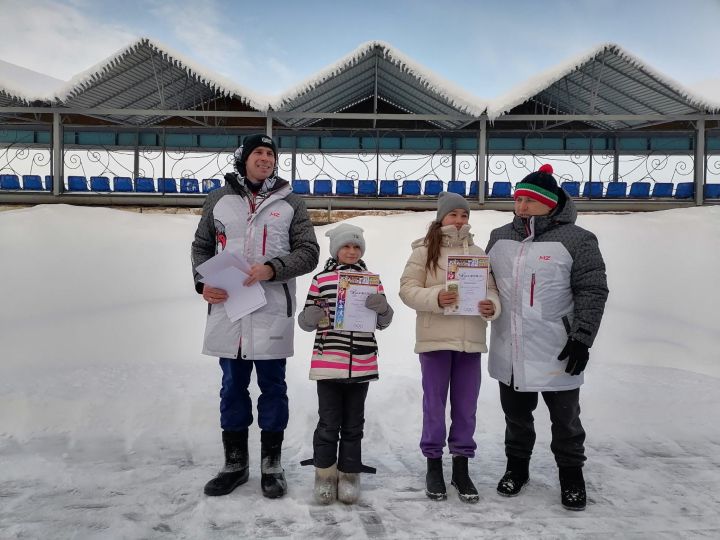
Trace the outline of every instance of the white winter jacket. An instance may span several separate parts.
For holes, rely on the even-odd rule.
[[[484,251],[473,243],[473,236],[469,233],[470,225],[464,225],[459,231],[453,224],[441,228],[443,239],[439,261],[439,270],[431,272],[426,271],[427,249],[424,243],[424,238],[412,242],[413,251],[402,274],[399,294],[402,301],[417,312],[415,353],[445,350],[468,352],[487,352],[486,337],[487,322],[500,316],[501,308],[497,289],[492,274],[489,278],[487,298],[495,304],[495,315],[491,318],[475,316],[445,315],[437,300],[438,294],[446,287],[447,263],[448,255],[485,255]]]

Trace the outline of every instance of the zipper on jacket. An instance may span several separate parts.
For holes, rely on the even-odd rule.
[[[286,299],[287,309],[286,314],[287,312],[287,317],[292,317],[292,303],[288,285],[286,284],[288,283],[284,283],[282,284]]]
[[[531,277],[530,299],[530,306],[532,307],[534,304],[534,294],[536,282],[536,275],[534,272]]]
[[[265,224],[263,229],[262,248],[262,255],[265,256],[266,252],[267,231],[267,224]]]

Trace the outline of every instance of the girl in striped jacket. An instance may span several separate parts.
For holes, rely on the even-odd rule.
[[[330,238],[330,256],[322,272],[313,277],[304,309],[298,317],[299,326],[306,331],[317,331],[311,360],[310,379],[316,380],[319,404],[319,420],[313,438],[313,463],[316,467],[314,496],[319,503],[328,504],[338,499],[346,503],[355,503],[359,496],[359,474],[363,469],[361,454],[364,420],[364,407],[370,381],[378,378],[377,356],[378,350],[374,333],[333,330],[339,276],[339,272],[369,272],[362,258],[365,250],[365,242],[361,228],[347,224],[342,224],[325,234]],[[381,330],[389,326],[394,312],[388,304],[380,283],[377,293],[367,297],[365,306],[377,313],[377,329]]]

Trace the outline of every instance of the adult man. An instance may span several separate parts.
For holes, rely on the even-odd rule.
[[[529,479],[529,463],[535,440],[533,414],[540,391],[549,410],[552,424],[552,450],[559,469],[562,505],[571,510],[582,510],[587,505],[583,473],[585,432],[580,421],[579,392],[591,347],[598,331],[608,293],[604,263],[595,235],[575,224],[577,213],[571,198],[556,184],[551,165],[544,165],[517,185],[515,193],[515,217],[511,223],[492,231],[487,250],[503,308],[501,314],[492,327],[488,370],[490,375],[499,381],[501,403],[506,419],[505,446],[507,469],[497,488],[499,495],[517,496]]]
[[[235,172],[225,175],[226,185],[208,194],[192,246],[192,263],[196,289],[210,305],[202,353],[218,357],[223,374],[220,396],[220,416],[226,466],[204,486],[206,495],[225,495],[248,480],[248,429],[253,420],[252,405],[248,388],[254,366],[261,394],[258,400],[258,423],[261,430],[261,483],[263,494],[270,498],[282,497],[287,489],[281,462],[281,447],[289,413],[285,372],[286,357],[293,355],[293,339],[295,303],[295,277],[313,271],[318,264],[319,247],[305,204],[292,190],[287,181],[276,176],[277,148],[271,137],[259,134],[246,137],[243,146],[235,152]],[[244,285],[262,283],[268,304],[234,322],[228,318],[223,304],[227,298],[227,291],[202,284],[196,267],[226,248],[243,255],[252,267]]]

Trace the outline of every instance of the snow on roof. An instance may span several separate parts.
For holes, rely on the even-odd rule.
[[[429,91],[439,95],[462,113],[478,116],[485,110],[486,106],[485,102],[467,92],[455,84],[442,78],[385,42],[374,40],[361,45],[347,55],[281,95],[272,102],[273,108],[277,110],[308,92],[313,90],[328,80],[340,74],[360,61],[373,49],[378,48],[382,51],[382,55],[391,63],[397,66],[403,71],[412,75]]]
[[[97,81],[108,71],[125,58],[131,55],[139,48],[147,46],[160,55],[164,60],[185,71],[199,82],[209,86],[214,90],[226,96],[233,96],[239,99],[251,107],[260,111],[267,111],[269,101],[266,97],[255,93],[220,75],[213,72],[167,47],[146,37],[141,37],[126,47],[72,78],[66,85],[58,90],[54,97],[61,101],[65,101],[75,92],[81,92]]]
[[[720,110],[720,103],[712,103],[705,98],[690,90],[671,78],[649,66],[641,60],[614,43],[604,43],[583,54],[570,59],[531,78],[500,97],[489,102],[487,112],[489,119],[493,120],[525,102],[590,61],[609,50],[635,67],[642,70],[679,94],[693,105],[703,109]]]
[[[24,102],[30,102],[38,100],[48,100],[52,94],[66,82],[55,78],[0,59],[0,90],[11,97]]]

